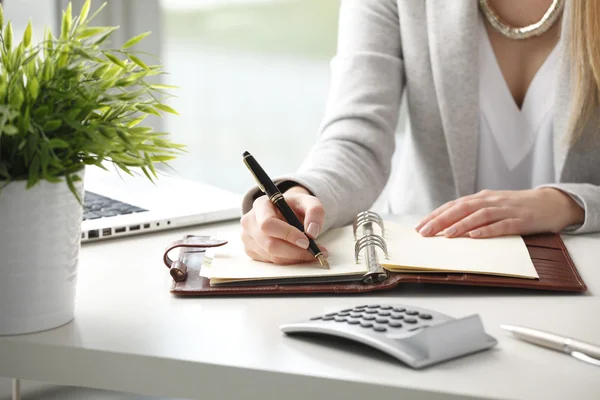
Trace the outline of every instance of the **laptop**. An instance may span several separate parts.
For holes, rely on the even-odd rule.
[[[241,206],[242,196],[225,190],[159,171],[153,183],[141,171],[135,172],[133,177],[110,165],[107,171],[97,167],[87,167],[84,180],[85,195],[81,239],[82,243],[139,234],[208,223],[236,219],[241,217]]]

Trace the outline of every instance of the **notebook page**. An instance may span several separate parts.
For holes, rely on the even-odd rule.
[[[380,258],[383,266],[390,270],[406,272],[453,272],[476,273],[520,277],[534,279],[539,278],[523,239],[519,236],[511,236],[486,239],[460,238],[447,238],[441,235],[433,237],[423,237],[409,224],[399,222],[385,221],[385,234],[389,255],[389,259]]]
[[[291,265],[276,265],[269,263],[256,261],[247,256],[239,235],[226,239],[230,240],[226,245],[212,249],[207,253],[207,257],[211,258],[210,267],[201,269],[201,275],[210,278],[211,282],[218,283],[230,281],[317,277],[352,275],[366,273],[366,267],[360,264],[356,264],[354,258],[354,245],[352,227],[345,227],[328,231],[317,239],[317,245],[324,245],[329,252],[328,261],[331,269],[324,269],[319,266],[318,261]]]

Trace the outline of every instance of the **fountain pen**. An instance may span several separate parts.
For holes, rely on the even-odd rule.
[[[306,235],[309,242],[308,249],[311,253],[319,262],[321,266],[328,269],[329,265],[319,248],[312,238],[306,234],[304,226],[287,203],[280,191],[253,156],[247,150],[243,154],[243,161],[254,177],[261,191],[267,195],[272,203],[277,207],[287,222],[298,229]]]

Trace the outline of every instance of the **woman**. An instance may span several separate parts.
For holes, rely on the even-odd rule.
[[[381,192],[390,175],[395,133],[401,97],[406,91],[410,128],[403,145],[396,178],[390,183],[390,213],[427,215],[415,228],[423,235],[469,236],[475,238],[553,231],[579,233],[600,231],[600,1],[585,0],[510,0],[464,1],[430,0],[342,0],[339,24],[338,51],[332,63],[332,87],[320,138],[296,175],[281,177],[276,181],[313,238],[332,227],[350,224],[358,212],[368,209]],[[248,255],[258,260],[284,264],[312,258],[303,234],[280,219],[268,199],[254,190],[245,195],[242,238]]]

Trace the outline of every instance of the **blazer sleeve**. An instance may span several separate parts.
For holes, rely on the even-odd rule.
[[[358,213],[371,207],[383,189],[390,175],[392,158],[395,147],[394,136],[398,122],[400,105],[404,84],[404,74],[397,0],[342,0],[340,10],[336,53],[330,64],[331,81],[327,103],[318,140],[297,172],[288,176],[277,177],[275,183],[295,181],[305,187],[322,201],[325,211],[325,223],[320,232],[350,223]],[[260,193],[254,188],[245,194],[242,207],[244,214],[251,209],[253,201]]]
[[[558,183],[556,184],[542,185],[545,187],[552,187],[562,191],[570,196],[585,210],[585,218],[583,224],[566,228],[564,233],[579,234],[596,232],[600,232],[600,186],[588,183]]]

